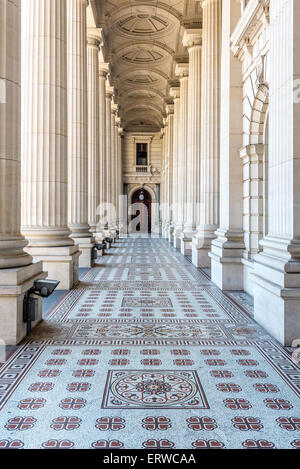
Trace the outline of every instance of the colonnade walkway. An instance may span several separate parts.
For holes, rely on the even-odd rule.
[[[284,349],[251,318],[251,307],[242,295],[225,294],[212,284],[206,272],[197,269],[163,239],[128,238],[119,240],[97,266],[85,272],[77,289],[62,294],[45,319],[26,341],[17,348],[0,370],[0,447],[47,448],[150,448],[292,448],[300,447],[300,368],[294,361],[290,349]]]

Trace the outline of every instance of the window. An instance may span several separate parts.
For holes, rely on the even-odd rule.
[[[148,164],[148,144],[146,143],[137,143],[136,146],[136,165],[139,166],[147,166]]]

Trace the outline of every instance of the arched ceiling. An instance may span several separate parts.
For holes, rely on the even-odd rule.
[[[116,93],[115,100],[119,105],[122,126],[128,131],[158,131],[163,125],[163,119],[165,115],[165,103],[169,96],[170,83],[177,82],[174,73],[176,62],[187,59],[187,50],[181,45],[185,26],[196,27],[201,25],[201,3],[196,0],[89,0],[94,15],[96,26],[102,28],[104,41],[103,52],[105,61],[110,63],[110,84],[115,87]]]

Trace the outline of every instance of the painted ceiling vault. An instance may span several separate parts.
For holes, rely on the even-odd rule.
[[[104,60],[110,64],[110,83],[115,89],[115,102],[119,105],[123,128],[128,131],[158,131],[163,125],[163,119],[165,115],[165,103],[168,102],[170,86],[176,86],[178,78],[174,74],[176,63],[189,60],[187,50],[183,47],[182,42],[185,27],[201,27],[202,19],[202,8],[199,0],[106,0],[89,0],[96,28],[102,28]]]

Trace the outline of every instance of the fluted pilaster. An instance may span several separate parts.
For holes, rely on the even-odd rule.
[[[219,225],[219,164],[220,142],[220,102],[221,66],[222,0],[202,0],[203,14],[203,35],[202,58],[202,83],[201,106],[201,163],[200,176],[201,180],[200,189],[201,210],[200,223],[197,230],[197,234],[193,241],[193,261],[196,266],[210,266],[210,260],[208,254],[210,250],[211,242],[215,237],[215,232]]]
[[[97,210],[100,200],[100,169],[99,126],[100,126],[99,119],[99,52],[100,38],[89,33],[87,43],[87,70],[88,124],[88,218],[92,233],[96,234],[97,218]]]

